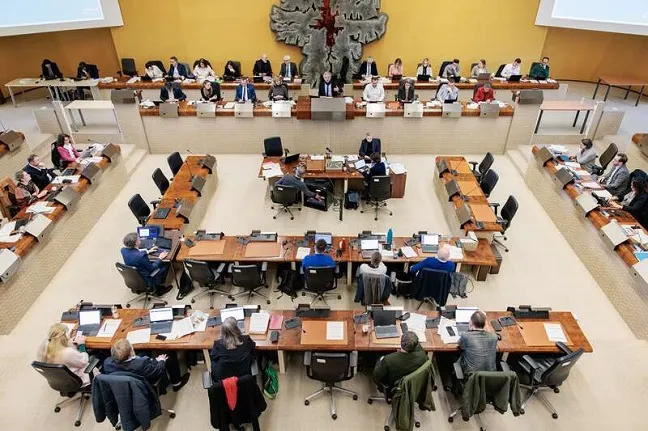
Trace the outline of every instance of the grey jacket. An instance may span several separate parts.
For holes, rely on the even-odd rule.
[[[613,196],[622,196],[628,189],[630,173],[626,165],[625,164],[618,167],[618,170],[615,166],[611,166],[607,173],[605,174],[603,184],[606,190],[610,192]]]
[[[298,177],[293,174],[286,174],[279,180],[278,180],[276,184],[293,187],[304,193],[304,195],[308,197],[312,197],[316,195],[316,193],[309,190],[306,184]]]
[[[382,303],[388,299],[392,290],[391,279],[386,275],[365,273],[357,278],[357,286],[356,295],[354,301],[359,302],[363,305],[368,305]]]
[[[576,161],[583,166],[583,168],[589,172],[591,172],[593,166],[594,166],[597,155],[595,149],[592,147],[581,152],[579,151],[576,155]]]

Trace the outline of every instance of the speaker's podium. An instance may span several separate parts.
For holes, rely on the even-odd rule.
[[[344,97],[321,97],[317,98],[311,98],[311,120],[323,120],[344,121],[346,117],[346,105]]]

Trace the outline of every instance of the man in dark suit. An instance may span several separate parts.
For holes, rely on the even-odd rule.
[[[240,84],[236,87],[235,100],[238,102],[245,102],[249,101],[254,102],[257,100],[255,90],[253,85],[249,83],[248,77],[242,77]]]
[[[168,76],[177,79],[184,79],[188,77],[188,72],[185,66],[179,63],[177,57],[173,56],[170,59],[170,65],[168,69]]]
[[[125,265],[135,267],[140,275],[147,281],[149,285],[155,289],[155,295],[160,296],[165,294],[171,290],[172,286],[164,286],[168,269],[168,267],[162,260],[167,256],[167,252],[160,253],[158,258],[152,261],[149,258],[149,254],[156,251],[155,247],[150,250],[139,250],[140,242],[137,233],[129,233],[124,237],[121,252]],[[153,274],[156,269],[157,273]]]
[[[372,177],[377,176],[386,176],[386,168],[385,164],[381,160],[381,155],[377,152],[373,152],[370,157],[371,163],[371,167],[367,171],[361,172],[368,184]]]
[[[160,95],[160,99],[163,101],[169,101],[172,99],[175,101],[181,101],[186,99],[187,97],[180,87],[180,83],[174,83],[173,78],[167,77],[167,81],[165,82],[165,86],[161,88]]]
[[[343,95],[343,85],[340,85],[333,82],[332,78],[332,74],[329,72],[324,72],[322,81],[320,79],[318,95],[321,97],[337,97]]]
[[[371,134],[367,132],[365,138],[361,142],[359,152],[359,156],[364,158],[368,160],[371,154],[376,153],[381,154],[381,141],[377,138],[373,138]]]
[[[610,193],[615,196],[620,197],[627,192],[629,182],[630,174],[626,164],[628,159],[626,154],[622,153],[618,153],[612,162],[611,167],[606,174],[605,174],[598,179],[599,183]]]
[[[41,66],[42,69],[41,78],[48,79],[62,78],[63,76],[58,67],[56,63],[48,59],[44,59]]]
[[[53,179],[57,176],[53,169],[46,168],[44,164],[40,161],[40,157],[36,154],[32,154],[27,159],[28,163],[23,170],[28,173],[31,177],[35,185],[41,190],[42,190],[50,184]]]
[[[373,58],[374,57],[369,56],[364,62],[362,62],[360,67],[357,73],[362,76],[379,76],[377,66]]]
[[[272,76],[272,67],[270,62],[268,59],[267,54],[264,53],[260,59],[255,62],[253,69],[253,76]]]
[[[283,57],[283,62],[280,70],[280,74],[283,78],[292,80],[294,78],[299,76],[299,72],[295,63],[290,61],[291,57],[287,55]]]

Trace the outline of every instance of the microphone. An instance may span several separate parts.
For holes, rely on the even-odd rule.
[[[188,181],[192,182],[193,181],[195,176],[194,175],[191,169],[190,163],[187,162],[187,166],[190,172],[190,180]],[[187,149],[186,148],[186,152],[188,152],[190,154],[194,155],[194,154],[191,150]]]
[[[477,186],[473,187],[468,193],[464,194],[461,195],[462,200],[466,201],[470,201],[469,194],[476,190],[476,189],[480,188],[480,185],[478,183]]]
[[[287,157],[289,155],[290,151],[288,148],[284,148],[284,156]]]
[[[332,150],[328,147],[325,147],[327,157],[329,157],[329,159],[332,154]]]

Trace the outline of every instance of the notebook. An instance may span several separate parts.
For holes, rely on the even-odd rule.
[[[283,322],[283,315],[277,314],[275,314],[271,316],[269,324],[269,329],[272,330],[281,330]]]

